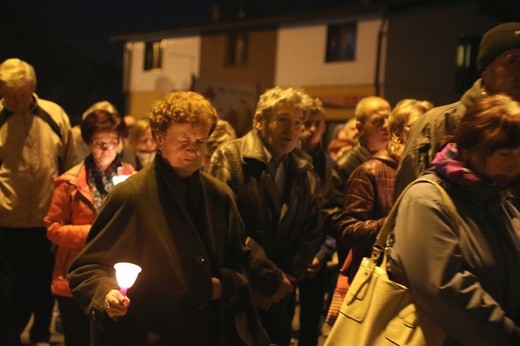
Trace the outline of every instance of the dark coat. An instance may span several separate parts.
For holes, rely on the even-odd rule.
[[[249,290],[246,278],[242,273],[243,267],[248,265],[249,252],[244,246],[243,226],[231,192],[227,186],[204,173],[196,172],[193,177],[201,182],[190,186],[185,199],[181,187],[183,183],[161,156],[157,155],[153,163],[113,188],[92,227],[85,247],[71,266],[68,277],[73,295],[81,307],[99,329],[108,334],[93,337],[94,342],[104,345],[116,340],[125,345],[141,345],[150,342],[150,335],[161,340],[155,344],[168,345],[228,345],[222,334],[214,335],[210,327],[217,323],[217,331],[233,330],[233,325],[224,325],[225,316],[234,317],[233,309],[248,311],[247,307],[237,307],[238,302],[247,302]],[[104,307],[104,297],[112,289],[119,289],[112,265],[122,261],[132,262],[141,266],[142,270],[135,284],[128,292],[131,303],[128,314],[117,322],[113,322],[106,313]],[[222,295],[220,301],[212,301],[211,277],[219,277],[222,283]],[[190,213],[190,198],[195,195],[200,195],[199,206]]]
[[[263,143],[254,129],[243,137],[220,146],[212,156],[208,169],[211,174],[230,185],[237,197],[237,204],[245,224],[248,236],[256,240],[266,252],[268,258],[282,271],[299,280],[312,260],[322,240],[321,205],[318,182],[309,157],[297,148],[286,157],[285,188],[282,198],[282,205],[279,210],[273,202],[276,194],[274,185],[268,176],[268,160]],[[254,282],[251,278],[253,288],[268,296],[275,292],[279,282]]]
[[[331,187],[329,191],[326,203],[328,208],[342,208],[344,203],[345,189],[346,184],[350,176],[355,169],[364,162],[368,160],[373,154],[366,146],[358,142],[353,149],[347,152],[341,156],[334,162],[331,175],[332,183]]]
[[[448,135],[452,134],[467,108],[473,104],[482,94],[480,78],[474,84],[462,97],[460,100],[454,103],[437,107],[429,111],[422,116],[412,125],[409,138],[407,140],[405,148],[401,156],[395,181],[394,196],[394,201],[406,186],[417,178],[429,167],[431,162],[441,146],[442,140]]]
[[[337,253],[339,262],[343,263],[347,256],[348,250],[341,241],[342,227],[342,216],[345,194],[345,188],[348,180],[353,171],[360,165],[372,157],[373,153],[364,145],[359,141],[353,149],[347,152],[337,159],[334,164],[332,170],[332,181],[331,186],[325,197],[324,206],[324,225],[325,233],[333,237],[337,240]]]
[[[320,145],[313,150],[306,152],[312,159],[314,169],[319,179],[320,192],[322,196],[326,196],[332,187],[332,169],[334,162],[328,153]],[[325,229],[323,229],[322,242],[318,251],[315,256],[319,260],[322,265],[325,265],[327,261],[331,261],[333,253],[336,251],[336,240],[333,234],[328,234]],[[324,209],[324,205],[322,203],[322,215],[324,219],[328,214],[328,210]]]

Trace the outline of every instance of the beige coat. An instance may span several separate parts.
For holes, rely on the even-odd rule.
[[[53,179],[79,162],[76,156],[70,132],[70,124],[69,119],[63,109],[55,103],[37,98],[35,94],[36,107],[23,114],[11,114],[0,130],[0,227],[22,228],[37,227],[45,227],[43,219],[49,207],[53,189]],[[46,121],[35,115],[35,111],[44,111],[55,121],[59,128],[61,138],[54,132]],[[0,112],[7,112],[0,101]]]

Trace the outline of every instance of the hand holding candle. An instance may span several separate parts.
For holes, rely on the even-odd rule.
[[[119,262],[114,265],[116,272],[116,279],[120,288],[120,293],[126,296],[127,291],[135,282],[139,273],[142,271],[141,267],[135,264],[127,262]]]
[[[108,315],[115,321],[116,321],[122,316],[126,315],[130,302],[129,298],[126,295],[127,291],[135,282],[139,273],[141,272],[141,267],[132,263],[124,262],[119,262],[114,265],[116,272],[116,279],[120,287],[120,291],[112,290],[105,296],[105,309]]]

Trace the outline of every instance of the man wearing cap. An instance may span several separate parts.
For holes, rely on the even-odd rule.
[[[477,99],[484,95],[502,93],[506,94],[515,100],[520,102],[520,22],[501,23],[485,33],[480,43],[477,61],[477,67],[481,77],[473,85],[462,97],[458,102],[438,107],[433,109],[421,117],[413,126],[405,149],[402,155],[395,182],[394,193],[394,200],[408,184],[418,177],[428,166],[441,145],[441,140],[452,133],[468,106],[472,105]],[[516,199],[516,206],[520,204],[520,199]]]

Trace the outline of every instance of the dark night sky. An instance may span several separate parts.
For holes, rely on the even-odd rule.
[[[124,111],[124,100],[121,89],[121,75],[122,43],[111,43],[108,38],[114,35],[166,29],[176,27],[195,25],[210,22],[212,1],[166,0],[132,0],[122,1],[100,0],[77,1],[71,0],[0,0],[0,61],[14,56],[25,60],[35,67],[38,79],[37,92],[40,96],[54,101],[62,105],[69,115],[73,124],[79,119],[79,115],[91,104],[101,99],[107,99],[116,104],[122,113]]]
[[[124,0],[0,0],[0,62],[13,56],[27,61],[35,67],[38,79],[37,92],[39,96],[59,103],[67,112],[73,123],[79,122],[80,114],[94,102],[104,99],[111,101],[124,113],[124,96],[122,92],[122,42],[114,43],[109,41],[109,36],[170,29],[210,23],[213,5],[233,6],[243,8],[249,17],[255,17],[316,10],[342,5],[360,4],[361,0]],[[510,8],[502,5],[514,1],[518,5],[518,0],[479,0],[487,7],[486,11]],[[392,3],[406,0],[372,0],[372,3]],[[497,8],[497,1],[501,3]]]

